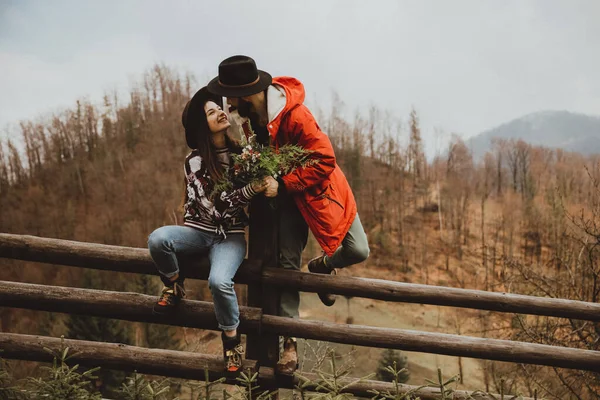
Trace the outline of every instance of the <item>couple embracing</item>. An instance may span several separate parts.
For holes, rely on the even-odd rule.
[[[198,91],[187,104],[181,116],[187,144],[192,150],[184,162],[185,184],[184,225],[160,227],[150,234],[148,241],[150,254],[158,269],[164,287],[153,311],[164,315],[170,313],[185,295],[184,277],[179,268],[177,255],[208,254],[210,263],[209,286],[223,343],[224,366],[227,371],[236,372],[241,368],[244,350],[240,339],[238,302],[233,286],[233,279],[246,254],[245,229],[248,219],[243,208],[256,196],[276,197],[279,210],[279,251],[281,268],[299,271],[301,267],[301,254],[307,243],[309,227],[322,249],[324,254],[308,262],[308,268],[311,273],[333,274],[338,269],[367,260],[369,253],[367,238],[359,218],[353,193],[336,160],[330,139],[321,130],[308,108],[303,104],[305,93],[302,83],[291,77],[274,77],[258,69],[253,58],[238,55],[225,59],[219,66],[219,75]],[[241,152],[239,145],[226,134],[232,120],[251,125],[258,140],[275,148],[292,144],[308,150],[313,161],[275,179],[271,176],[244,185],[234,184],[221,191],[217,183],[226,180],[235,181],[232,176],[232,156]],[[282,353],[276,368],[279,373],[292,374],[298,363],[296,338],[285,337]],[[281,294],[279,315],[298,319],[299,292],[285,289]],[[319,298],[327,307],[334,304],[336,296],[320,292]],[[224,111],[223,97],[227,98],[230,114]]]

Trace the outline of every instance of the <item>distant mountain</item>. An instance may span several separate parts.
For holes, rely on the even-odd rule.
[[[476,159],[482,157],[491,147],[491,138],[512,139],[521,139],[531,144],[554,148],[561,148],[565,150],[579,152],[583,154],[600,153],[600,117],[592,116],[564,111],[542,111],[527,115],[486,131],[468,140],[467,143],[471,148]]]

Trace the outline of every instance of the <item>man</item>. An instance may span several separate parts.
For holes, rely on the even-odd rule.
[[[280,210],[279,235],[280,267],[300,271],[302,252],[307,242],[309,227],[325,253],[307,263],[309,271],[315,273],[334,274],[336,268],[343,268],[366,260],[369,254],[367,238],[359,218],[353,193],[343,173],[337,164],[330,140],[320,129],[312,114],[304,104],[305,92],[302,83],[291,77],[272,77],[266,72],[257,69],[255,62],[251,57],[238,55],[226,59],[219,64],[219,75],[208,84],[209,91],[228,98],[229,103],[241,117],[249,120],[259,140],[276,148],[286,144],[295,144],[312,151],[312,157],[319,161],[306,167],[297,169],[272,184],[268,191],[279,189],[278,204]],[[291,374],[296,369],[298,358],[295,338],[284,338],[284,352],[276,366],[279,373]],[[294,318],[298,318],[299,292],[287,290],[281,293],[280,315]],[[325,293],[318,293],[321,300],[327,307],[334,304],[336,296]]]

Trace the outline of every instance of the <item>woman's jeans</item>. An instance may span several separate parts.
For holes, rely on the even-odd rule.
[[[246,254],[246,242],[243,234],[229,234],[225,239],[220,235],[186,226],[163,226],[151,233],[148,239],[150,254],[156,265],[161,276],[163,283],[168,284],[171,278],[180,272],[177,256],[208,253],[210,264],[210,272],[208,280],[214,303],[216,317],[220,329],[229,331],[237,328],[239,324],[239,310],[236,293],[233,288],[233,279]]]

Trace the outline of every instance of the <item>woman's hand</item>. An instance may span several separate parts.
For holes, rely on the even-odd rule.
[[[264,195],[267,197],[274,197],[276,196],[278,192],[278,188],[279,184],[278,181],[271,176],[267,176],[264,180],[267,186],[266,186]]]

